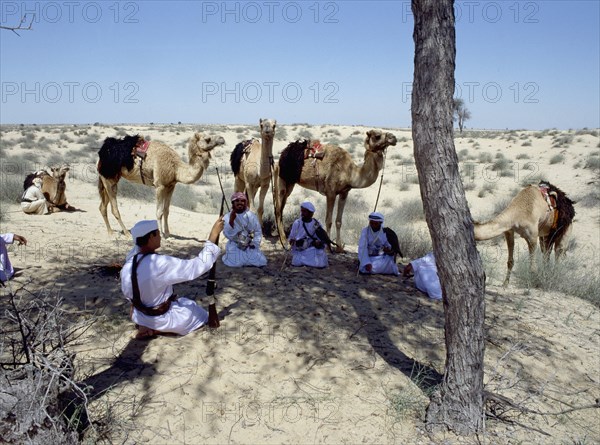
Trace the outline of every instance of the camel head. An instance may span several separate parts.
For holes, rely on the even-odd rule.
[[[201,133],[195,133],[190,139],[188,146],[188,152],[190,159],[195,155],[204,153],[208,153],[212,150],[217,146],[226,144],[224,138],[220,136],[213,136],[205,135]]]
[[[274,119],[260,119],[259,123],[260,127],[261,137],[266,138],[273,138],[275,133],[275,129],[278,122]]]
[[[376,152],[381,152],[389,146],[395,146],[397,142],[396,136],[391,133],[385,133],[380,130],[374,130],[367,131],[367,137],[365,140],[365,147],[367,151]]]
[[[64,182],[65,177],[70,168],[67,164],[63,164],[62,166],[58,167],[51,167],[48,171],[50,175],[60,182]]]

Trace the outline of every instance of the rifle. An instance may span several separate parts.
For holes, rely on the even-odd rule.
[[[208,310],[208,326],[211,328],[218,328],[220,325],[218,314],[216,309],[216,305],[217,299],[214,294],[216,286],[216,260],[210,269],[206,289],[206,294],[210,299]],[[222,198],[220,212],[220,217],[223,217],[224,206],[225,202],[225,197],[223,194]],[[218,244],[219,238],[218,234],[215,244],[219,245]]]

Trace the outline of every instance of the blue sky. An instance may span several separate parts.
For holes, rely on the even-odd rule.
[[[1,24],[13,27],[24,14],[35,15],[32,31],[19,31],[20,37],[9,31],[0,29],[0,123],[190,123],[255,124],[259,117],[274,117],[281,123],[342,124],[387,127],[409,127],[414,54],[412,17],[409,1],[273,1],[239,2],[207,1],[71,1],[30,2],[0,1]],[[528,129],[600,127],[600,1],[508,1],[462,1],[456,3],[457,50],[456,95],[462,97],[473,118],[466,123],[469,128]]]

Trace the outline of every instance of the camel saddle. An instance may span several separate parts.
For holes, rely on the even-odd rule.
[[[140,139],[134,148],[132,152],[133,156],[139,158],[139,166],[140,176],[143,184],[145,185],[145,182],[142,167],[143,169],[143,162],[146,156],[147,152],[150,142],[142,138]]]
[[[251,148],[250,148],[255,139],[250,139],[241,142],[243,147],[243,153],[247,156],[250,154],[251,150]]]
[[[559,213],[556,203],[556,199],[557,197],[556,192],[550,190],[550,187],[547,185],[542,183],[539,185],[539,189],[544,199],[548,205],[550,212],[553,212],[553,219],[552,228],[553,230],[557,228],[557,225]]]
[[[150,141],[147,141],[143,139],[142,138],[135,147],[134,152],[133,154],[143,159],[145,159],[149,145]]]
[[[307,143],[307,147],[304,153],[304,159],[310,158],[319,159],[323,159],[325,153],[324,152],[322,144],[319,140],[308,140]]]

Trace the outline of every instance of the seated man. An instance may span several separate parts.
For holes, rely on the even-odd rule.
[[[26,189],[22,196],[21,203],[21,207],[24,212],[28,214],[52,214],[53,206],[48,203],[41,189],[43,182],[42,178],[37,177],[33,179],[33,184]]]
[[[290,241],[292,256],[292,266],[306,266],[311,267],[324,268],[328,266],[328,260],[325,248],[329,240],[325,232],[318,221],[312,218],[316,209],[312,203],[307,201],[302,203],[300,209],[301,217],[295,220],[292,226],[288,240]]]
[[[22,236],[16,234],[10,233],[6,233],[4,234],[0,234],[0,282],[4,282],[9,280],[14,274],[14,269],[12,265],[8,256],[8,252],[6,246],[7,244],[11,244],[15,241],[17,241],[18,245],[27,245],[27,240]]]
[[[397,243],[397,237],[391,235],[390,230],[386,231],[383,226],[384,218],[382,214],[378,212],[374,212],[369,215],[369,226],[362,229],[358,246],[359,272],[365,274],[388,274],[399,275],[399,271],[395,260],[397,252],[399,254],[399,248],[394,248],[392,242]],[[393,239],[388,239],[388,232],[390,236]]]
[[[183,259],[155,253],[161,244],[161,237],[156,220],[140,221],[130,230],[136,245],[128,254],[120,274],[122,291],[126,299],[132,302],[131,319],[138,327],[137,338],[149,337],[161,333],[171,333],[185,335],[202,326],[208,321],[208,312],[188,298],[177,297],[173,292],[173,285],[194,279],[209,271],[219,256],[220,250],[216,243],[219,234],[223,228],[223,221],[220,217],[214,224],[204,248],[199,253],[197,257],[190,259]]]
[[[434,254],[431,252],[423,257],[412,261],[403,269],[403,277],[407,277],[412,273],[414,273],[415,286],[421,291],[427,294],[431,299],[438,300],[442,300],[442,292],[441,285],[437,271]]]
[[[224,264],[230,267],[237,267],[250,266],[261,267],[267,265],[267,260],[264,254],[260,250],[260,246],[262,238],[262,231],[258,219],[255,214],[248,209],[247,204],[247,199],[244,193],[238,192],[233,194],[231,198],[232,206],[232,210],[224,216],[225,226],[223,232],[224,236],[228,239],[226,246],[226,252],[223,258]]]

